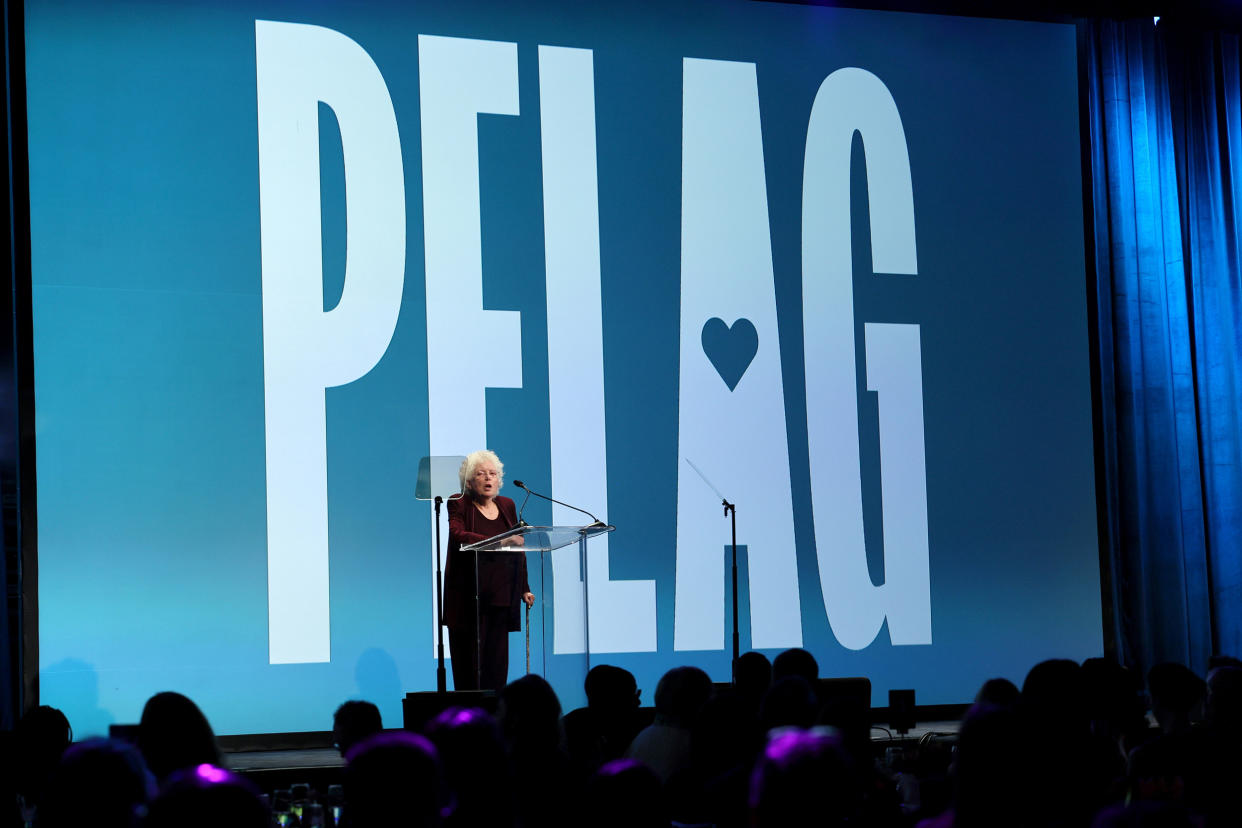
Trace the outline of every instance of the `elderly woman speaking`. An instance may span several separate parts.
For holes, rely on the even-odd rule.
[[[476,555],[460,548],[489,538],[513,528],[518,523],[514,501],[498,494],[503,484],[503,465],[495,453],[484,449],[468,455],[458,471],[464,497],[448,501],[449,535],[445,572],[443,624],[449,629],[454,689],[502,689],[508,680],[508,632],[520,630],[520,604],[533,605],[535,596],[529,590],[525,554],[510,552],[479,553],[477,578],[478,598],[476,616]],[[522,536],[511,537],[510,545],[522,546]]]

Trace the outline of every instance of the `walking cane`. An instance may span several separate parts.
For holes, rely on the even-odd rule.
[[[526,631],[525,635],[526,651],[526,673],[530,675],[530,617],[531,605],[526,605]]]

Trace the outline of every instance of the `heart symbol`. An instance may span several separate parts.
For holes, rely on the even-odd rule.
[[[714,317],[706,322],[702,330],[701,339],[703,350],[730,391],[734,390],[756,355],[758,346],[758,335],[755,326],[746,318],[737,319],[730,327],[722,319]]]

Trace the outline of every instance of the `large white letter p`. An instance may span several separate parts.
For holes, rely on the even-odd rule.
[[[371,371],[389,345],[400,307],[405,261],[404,179],[396,120],[388,90],[376,65],[358,44],[336,31],[309,25],[256,21],[256,42],[267,490],[269,637],[269,663],[329,662],[330,656],[325,389],[351,382]],[[347,253],[343,293],[335,309],[323,311],[318,109],[320,101],[332,108],[340,126],[346,183]]]

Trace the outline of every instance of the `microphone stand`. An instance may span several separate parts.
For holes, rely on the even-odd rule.
[[[738,587],[737,547],[736,526],[736,506],[722,497],[722,503],[725,516],[732,515],[731,577],[732,592],[732,676],[735,686],[738,678],[738,666],[740,658]]]
[[[731,577],[732,593],[732,678],[736,686],[740,651],[738,592],[737,546],[736,517],[736,506],[728,501],[703,473],[687,456],[686,462],[715,494],[720,497],[724,511],[724,516],[732,516],[732,541],[731,545],[732,555],[732,572]]]
[[[530,490],[526,489],[524,485],[522,485],[520,481],[514,481],[518,486],[526,491],[526,495],[521,506],[518,511],[517,527],[523,527],[530,526],[523,519],[524,510],[531,494]]]
[[[440,523],[442,503],[461,497],[461,487],[457,472],[465,458],[461,456],[426,456],[420,459],[414,493],[415,499],[434,504],[433,515],[434,524],[433,539],[435,562],[434,616],[437,664],[437,693],[447,693],[447,681],[445,665],[445,639],[443,601],[444,597],[443,578],[443,555]]]
[[[444,695],[447,691],[447,685],[444,650],[444,627],[443,623],[441,557],[440,518],[440,511],[443,498],[437,494],[434,499],[435,526],[436,568],[436,590],[437,648],[437,692]]]

